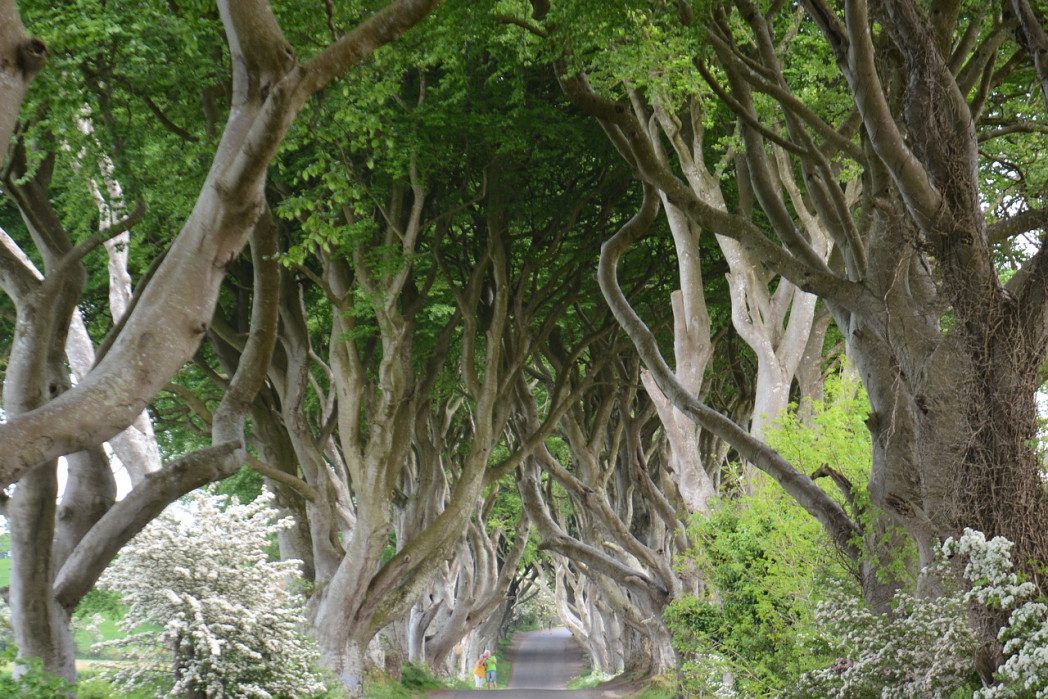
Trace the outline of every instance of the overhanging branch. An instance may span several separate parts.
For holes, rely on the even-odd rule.
[[[598,270],[598,280],[604,296],[616,318],[630,337],[663,394],[682,412],[702,427],[732,445],[740,456],[770,475],[807,511],[821,523],[837,547],[854,561],[861,557],[861,551],[853,540],[862,532],[836,502],[772,448],[752,436],[727,417],[702,403],[682,386],[661,355],[656,339],[623,295],[617,279],[617,263],[628,247],[646,234],[658,212],[658,198],[652,187],[645,187],[642,209],[603,245]]]
[[[53,588],[54,597],[66,610],[71,610],[92,587],[118,551],[171,503],[198,487],[235,473],[243,462],[239,443],[228,443],[196,451],[181,458],[160,471],[151,473],[122,500],[118,502],[95,524],[74,549],[56,576]]]

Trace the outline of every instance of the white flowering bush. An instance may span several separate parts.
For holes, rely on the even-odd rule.
[[[1035,697],[1039,699],[1048,699],[1048,608],[1042,600],[1036,599],[1037,589],[1032,582],[1022,580],[1014,570],[1011,557],[1012,543],[1000,536],[989,540],[981,533],[967,528],[958,540],[948,539],[942,548],[946,554],[964,556],[966,563],[963,575],[972,585],[964,599],[1010,613],[1008,622],[999,635],[1007,660],[998,670],[997,676],[1001,684],[979,690],[975,693],[976,699],[992,699],[1016,697]]]
[[[988,540],[983,533],[966,528],[959,540],[948,539],[941,548],[945,558],[960,557],[964,562],[963,576],[969,588],[934,599],[918,599],[900,592],[894,601],[894,614],[886,618],[869,611],[858,599],[839,597],[817,607],[816,620],[820,638],[839,657],[833,666],[804,674],[797,691],[800,696],[855,697],[944,697],[974,682],[974,658],[977,645],[966,615],[972,603],[1009,612],[1009,619],[999,636],[1007,659],[996,674],[1000,684],[975,690],[974,699],[1048,698],[1048,605],[1036,597],[1036,587],[1016,573],[1011,556],[1012,543],[1000,536]],[[942,563],[937,573],[946,572]]]
[[[326,689],[315,669],[316,652],[300,631],[302,599],[291,590],[300,574],[298,561],[268,561],[266,549],[270,535],[291,523],[276,520],[268,495],[244,505],[202,492],[190,496],[189,516],[180,517],[170,509],[139,533],[100,580],[100,586],[119,592],[129,609],[121,624],[130,636],[100,646],[119,645],[133,661],[113,679],[125,689],[164,686],[173,695],[200,694],[216,698],[298,697],[321,693]]]
[[[1008,626],[1003,629],[1000,636],[1008,660],[998,669],[998,676],[1004,684],[984,689],[976,693],[977,699],[1032,696],[1038,699],[1048,698],[1048,607],[1042,602],[1025,602],[1011,613]]]
[[[964,601],[956,594],[933,599],[923,599],[901,592],[894,597],[892,616],[886,617],[870,610],[859,600],[840,595],[816,608],[816,627],[820,637],[838,658],[831,667],[810,672],[802,676],[798,691],[800,696],[822,696],[838,698],[877,697],[888,699],[944,697],[973,681],[973,660],[977,645],[967,620]]]
[[[4,597],[0,594],[0,649],[3,649],[13,643],[14,638],[11,623],[11,611]]]

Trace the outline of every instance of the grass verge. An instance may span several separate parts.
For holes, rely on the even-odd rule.
[[[610,680],[613,676],[597,672],[589,672],[578,677],[572,680],[568,683],[566,688],[570,690],[580,690],[596,688],[601,684]]]

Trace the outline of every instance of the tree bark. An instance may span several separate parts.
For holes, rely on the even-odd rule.
[[[42,41],[27,34],[14,0],[1,0],[0,5],[0,166],[6,165],[8,149],[18,121],[23,101],[34,78],[45,67],[48,57],[48,49]]]
[[[210,172],[189,217],[108,352],[74,389],[0,426],[0,483],[8,485],[39,463],[100,443],[127,427],[197,348],[208,326],[225,269],[244,244],[263,208],[262,187],[268,164],[305,100],[336,76],[410,28],[438,4],[440,0],[396,0],[306,63],[295,67],[267,3],[219,3],[234,64],[234,102]]]

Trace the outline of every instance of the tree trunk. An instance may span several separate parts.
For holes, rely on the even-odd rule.
[[[41,659],[45,670],[72,682],[76,680],[75,651],[70,625],[70,610],[61,609],[51,593],[54,570],[52,547],[56,509],[57,489],[56,464],[52,462],[38,467],[20,480],[8,506],[11,535],[12,559],[10,589],[11,622],[20,657]]]
[[[823,359],[823,345],[833,316],[823,305],[817,309],[809,337],[795,375],[798,388],[798,414],[802,423],[811,427],[813,405],[823,399],[824,380],[822,371]]]
[[[0,167],[5,164],[10,142],[17,125],[23,100],[34,78],[45,65],[48,57],[47,46],[39,39],[28,37],[14,0],[0,0]]]
[[[356,698],[363,696],[363,686],[367,643],[352,639],[345,626],[335,619],[318,620],[315,626],[321,665],[334,674],[349,697]]]

